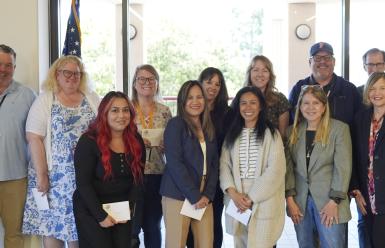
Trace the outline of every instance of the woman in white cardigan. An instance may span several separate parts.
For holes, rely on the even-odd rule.
[[[284,197],[285,165],[285,160],[283,144],[279,133],[266,119],[266,103],[260,90],[253,86],[247,86],[240,90],[233,101],[234,119],[225,139],[220,161],[220,179],[221,187],[225,194],[224,202],[227,208],[231,199],[240,213],[249,209],[253,211],[247,227],[232,217],[226,214],[226,231],[234,236],[234,247],[258,247],[265,248],[274,246],[281,235],[284,225],[285,203]]]
[[[95,117],[99,103],[99,96],[89,88],[88,78],[83,62],[76,56],[69,55],[61,57],[54,62],[43,85],[44,93],[40,94],[30,109],[26,123],[26,137],[28,142],[32,160],[28,167],[28,188],[23,220],[23,234],[43,236],[43,244],[45,248],[53,248],[64,247],[66,242],[68,248],[78,248],[78,237],[73,213],[72,198],[76,185],[73,155],[78,139]],[[49,205],[48,209],[39,208],[35,202],[34,191],[41,195],[46,195]]]

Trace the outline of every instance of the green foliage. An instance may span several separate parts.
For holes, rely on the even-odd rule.
[[[156,67],[160,74],[160,88],[163,96],[176,96],[181,84],[187,80],[196,79],[201,71],[208,66],[216,67],[223,72],[228,90],[230,96],[235,94],[244,84],[244,77],[247,66],[251,57],[262,52],[261,41],[263,10],[256,10],[246,14],[242,11],[238,9],[233,9],[233,19],[237,21],[234,26],[230,28],[231,38],[222,42],[213,42],[208,39],[206,40],[198,34],[191,34],[175,24],[166,20],[159,22],[159,29],[165,31],[162,37],[158,37],[149,41],[147,62]]]

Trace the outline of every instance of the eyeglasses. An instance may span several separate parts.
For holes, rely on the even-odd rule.
[[[83,74],[84,73],[76,71],[64,70],[58,70],[58,72],[62,73],[65,78],[69,79],[73,76],[77,79],[81,78]]]
[[[331,55],[322,55],[324,56],[319,55],[315,55],[309,58],[312,59],[316,62],[321,62],[323,60],[326,62],[328,62],[332,60],[333,58],[333,56]]]
[[[149,84],[155,84],[157,81],[155,77],[147,77],[149,78],[143,77],[137,77],[136,80],[139,84],[144,85],[146,84],[147,81]]]
[[[380,62],[382,63],[365,63],[365,66],[369,68],[380,68],[385,66],[385,62]]]

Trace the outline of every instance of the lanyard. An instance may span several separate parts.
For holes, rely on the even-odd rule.
[[[7,95],[6,93],[1,100],[0,103],[0,107],[1,107]]]
[[[141,126],[142,126],[142,129],[152,129],[153,127],[153,118],[155,105],[156,104],[152,105],[151,110],[149,114],[149,120],[147,125],[147,121],[146,123],[144,115],[139,105],[138,103],[136,106],[136,107],[138,114]]]

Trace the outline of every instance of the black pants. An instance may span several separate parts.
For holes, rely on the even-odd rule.
[[[76,225],[78,234],[79,244],[80,248],[128,248],[131,241],[131,222],[129,221],[123,224],[117,224],[113,226],[108,228],[104,228],[100,226],[98,222],[91,214],[79,198],[74,197],[73,205]]]
[[[364,215],[365,226],[367,229],[368,235],[371,241],[371,244],[373,248],[384,248],[385,246],[385,231],[384,233],[385,227],[385,215],[373,215],[372,213],[368,212],[368,213],[365,217]]]
[[[141,229],[143,229],[144,237],[144,244],[146,248],[161,248],[161,222],[162,214],[161,195],[159,194],[159,190],[162,176],[163,175],[149,174],[144,176],[144,196],[143,200],[137,203],[136,211],[135,216],[135,223],[133,229],[133,237],[132,248],[139,247],[139,240],[138,236]]]

